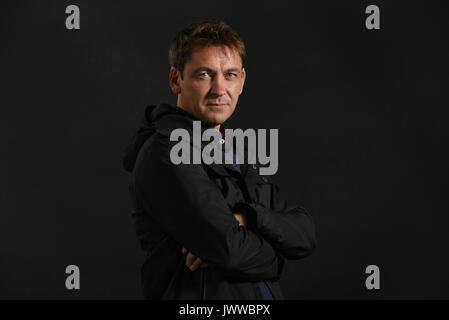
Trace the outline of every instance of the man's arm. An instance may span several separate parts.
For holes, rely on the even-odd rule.
[[[135,172],[136,190],[141,199],[146,212],[159,222],[163,229],[189,251],[211,266],[221,269],[226,274],[252,281],[275,278],[279,276],[283,263],[282,258],[278,257],[272,246],[259,235],[248,229],[240,226],[217,186],[210,180],[201,164],[184,164],[176,165],[172,164],[169,157],[170,149],[170,143],[165,144],[159,140],[153,140],[150,148],[145,150],[139,157]]]
[[[182,248],[181,253],[182,251],[182,255],[187,253],[186,258],[186,266],[192,270],[190,271],[195,271],[198,267],[205,268],[209,266],[200,259],[202,258],[197,257],[193,254],[189,252],[188,252],[186,248]],[[244,214],[237,213],[233,213],[234,217],[236,218],[239,223],[239,226],[246,226],[246,219]]]
[[[311,216],[303,206],[288,204],[285,200],[281,198],[278,186],[272,183],[271,192],[270,207],[268,208],[259,203],[252,203],[240,202],[234,207],[234,211],[242,212],[248,221],[248,226],[254,230],[270,243],[280,255],[287,259],[300,259],[312,253],[316,246],[315,226]]]

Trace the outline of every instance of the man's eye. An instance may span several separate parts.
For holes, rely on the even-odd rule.
[[[227,73],[227,76],[230,77],[237,77],[237,74],[233,73]]]
[[[206,72],[202,72],[198,75],[201,77],[207,77],[209,74]]]

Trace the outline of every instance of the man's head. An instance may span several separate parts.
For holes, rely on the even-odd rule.
[[[238,98],[242,92],[245,78],[244,64],[246,59],[246,52],[244,44],[235,31],[223,22],[208,21],[195,23],[182,30],[175,38],[170,45],[169,52],[170,72],[169,81],[173,92],[178,95],[177,105],[201,120],[218,129],[220,124],[226,121],[232,114],[237,104]]]

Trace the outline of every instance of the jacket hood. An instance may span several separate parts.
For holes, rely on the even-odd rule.
[[[169,137],[172,130],[178,128],[184,128],[190,131],[192,130],[192,121],[198,119],[179,107],[164,103],[157,105],[151,105],[146,107],[138,129],[130,139],[124,151],[122,161],[123,166],[126,171],[131,172],[135,165],[139,151],[147,139],[151,137],[156,131]],[[202,121],[202,131],[210,127]]]

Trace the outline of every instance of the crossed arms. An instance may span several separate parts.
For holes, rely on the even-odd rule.
[[[187,253],[186,260],[185,264],[192,272],[199,268],[199,267],[204,268],[208,267],[208,264],[203,262],[200,257],[196,257],[194,253],[188,252],[187,248],[182,248],[181,253],[182,251],[182,255]],[[244,214],[238,213],[233,213],[234,217],[236,218],[239,223],[239,226],[246,226],[246,217]]]
[[[278,278],[282,269],[283,259],[299,259],[309,254],[315,248],[315,235],[314,226],[310,216],[302,207],[296,206],[289,207],[286,202],[279,198],[279,189],[274,189],[272,208],[266,208],[260,205],[241,203],[237,211],[233,212],[226,202],[220,190],[209,178],[201,165],[189,164],[172,165],[169,157],[170,145],[160,140],[154,140],[150,149],[145,149],[142,155],[141,164],[135,171],[136,190],[144,208],[161,225],[163,229],[183,246],[183,254],[187,253],[186,265],[193,268],[212,266],[231,276],[253,281]],[[253,221],[254,229],[245,227],[247,217]]]

